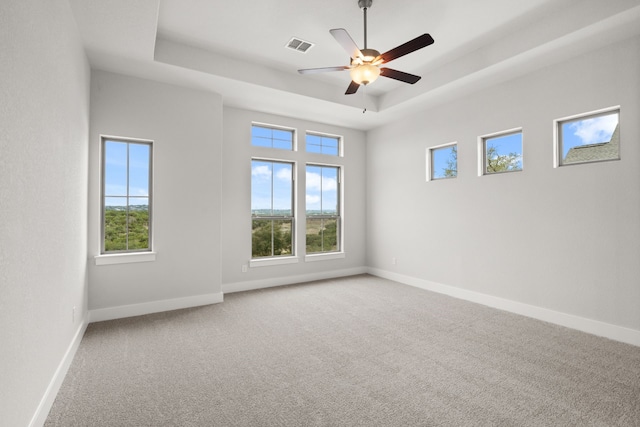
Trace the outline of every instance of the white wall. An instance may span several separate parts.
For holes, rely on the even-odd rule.
[[[45,416],[49,408],[43,398],[76,334],[81,331],[87,303],[86,254],[87,179],[89,100],[89,66],[82,49],[74,20],[66,0],[9,0],[0,3],[0,423],[4,426],[26,426],[38,411]],[[56,389],[47,396],[53,399]],[[72,319],[73,306],[77,315]]]
[[[224,182],[222,197],[222,269],[223,291],[228,292],[284,284],[335,276],[360,273],[364,271],[366,249],[365,226],[366,208],[365,189],[365,163],[366,153],[364,132],[291,118],[226,107],[224,112],[223,176]],[[242,273],[241,265],[248,265],[251,257],[251,156],[278,158],[296,161],[298,166],[297,212],[305,212],[305,197],[304,164],[308,161],[330,164],[341,164],[344,168],[344,238],[345,258],[312,262],[304,262],[304,215],[298,216],[299,260],[297,264],[249,268],[246,273]],[[293,152],[251,147],[251,126],[252,122],[295,128],[297,132],[299,151]],[[312,131],[344,136],[344,157],[338,158],[316,154],[307,154],[304,149],[305,131]]]
[[[94,310],[103,309],[99,319],[179,307],[172,305],[155,305],[158,301],[183,299],[184,305],[195,305],[193,298],[201,296],[221,295],[220,242],[221,159],[222,139],[222,100],[219,95],[101,71],[93,71],[91,86],[89,206],[89,303],[94,321]],[[100,253],[100,135],[118,136],[153,140],[154,172],[153,207],[153,247],[157,254],[156,260],[152,262],[110,265],[95,265],[93,257]],[[137,305],[130,311],[113,311],[115,307]]]
[[[640,39],[635,38],[531,73],[522,77],[445,104],[421,111],[402,121],[369,132],[367,140],[368,252],[367,264],[380,273],[449,286],[635,330],[635,341],[640,330],[640,155]],[[553,119],[616,105],[621,105],[621,161],[553,168]],[[524,135],[524,171],[517,173],[477,177],[477,137],[481,135],[522,126]],[[425,183],[425,154],[427,147],[458,141],[459,178]]]

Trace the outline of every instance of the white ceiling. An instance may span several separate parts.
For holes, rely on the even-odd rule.
[[[355,95],[343,95],[351,79],[346,71],[301,76],[296,69],[348,65],[348,55],[329,33],[331,28],[345,28],[359,46],[363,47],[363,14],[355,0],[321,0],[317,1],[265,0],[251,2],[219,0],[70,0],[92,68],[116,72],[221,93],[226,105],[297,117],[360,129],[370,129],[401,117],[411,111],[451,99],[579,54],[640,33],[640,0],[375,0],[368,12],[368,47],[384,52],[424,33],[431,33],[435,44],[393,61],[388,67],[423,76],[414,86],[382,77]],[[284,47],[293,36],[316,43],[305,55]]]

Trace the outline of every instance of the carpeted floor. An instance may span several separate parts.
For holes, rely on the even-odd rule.
[[[46,422],[46,426],[475,426],[640,426],[640,348],[369,276],[361,276],[226,295],[223,304],[90,324]]]

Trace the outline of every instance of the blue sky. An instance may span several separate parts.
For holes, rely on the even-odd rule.
[[[338,210],[338,168],[333,167],[307,166],[306,175],[306,211],[320,211],[324,214],[335,214]]]
[[[259,210],[283,210],[291,214],[292,204],[292,164],[256,160],[252,160],[252,184],[251,201],[252,211]]]
[[[618,112],[615,113],[588,119],[577,120],[565,122],[561,124],[562,145],[562,158],[564,159],[571,148],[579,145],[583,145],[606,142],[610,141],[612,135],[618,123]]]
[[[487,138],[485,141],[487,151],[492,148],[495,148],[495,156],[506,156],[514,153],[519,155],[518,165],[521,170],[522,166],[522,154],[523,150],[522,145],[522,133],[520,132],[491,138]]]
[[[129,205],[148,205],[149,187],[149,174],[150,146],[146,144],[126,143],[114,141],[105,141],[105,195],[118,197],[107,197],[105,206],[126,206],[127,202],[126,196],[130,196]]]
[[[453,148],[458,145],[453,145],[451,146],[444,147],[432,150],[432,158],[433,164],[432,179],[444,178],[444,171],[448,166],[448,162],[452,155]],[[457,164],[456,167],[457,170]]]

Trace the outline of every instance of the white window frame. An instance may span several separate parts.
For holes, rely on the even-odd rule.
[[[338,179],[337,195],[338,211],[336,215],[317,215],[307,216],[305,207],[305,225],[304,229],[305,247],[305,261],[308,262],[331,259],[344,258],[343,213],[343,174],[344,166],[340,165],[311,162],[305,163],[305,177],[308,166],[319,167],[336,168]],[[306,220],[310,218],[313,219],[337,219],[337,241],[338,249],[333,251],[306,253]],[[305,187],[305,197],[306,195],[306,185]]]
[[[618,126],[620,126],[621,116],[621,110],[620,105],[610,107],[593,111],[569,116],[553,120],[553,145],[554,149],[553,166],[555,168],[567,166],[579,165],[604,162],[615,161],[621,159],[620,148],[619,149],[617,158],[587,161],[579,162],[563,163],[562,152],[563,148],[562,143],[562,136],[561,127],[564,123],[582,120],[604,116],[614,113],[618,113]]]
[[[522,172],[524,169],[524,133],[522,127],[519,127],[483,135],[478,137],[478,176],[502,175],[504,174]],[[514,135],[512,134],[521,134],[522,154],[521,152],[522,159],[521,161],[522,165],[521,169],[507,171],[493,172],[487,172],[486,145],[487,140],[505,136]]]
[[[254,161],[259,161],[290,164],[292,167],[292,207],[292,215],[287,217],[279,216],[254,216],[252,211],[251,213],[250,223],[252,228],[253,221],[261,219],[270,220],[274,220],[291,219],[292,223],[291,227],[292,249],[292,255],[290,255],[253,258],[253,245],[252,240],[250,246],[250,254],[249,267],[255,267],[279,265],[298,263],[297,215],[297,197],[297,162],[289,159],[262,157],[255,156],[251,158],[251,164]],[[251,196],[253,193],[253,189],[251,189]]]
[[[316,155],[336,157],[343,157],[343,137],[339,135],[332,134],[313,131],[307,130],[305,133],[305,152],[311,155]],[[337,155],[321,153],[314,153],[308,151],[307,142],[307,135],[329,138],[333,139],[337,139],[338,145],[338,151]]]
[[[457,141],[453,141],[455,142],[451,142],[427,148],[426,153],[426,182],[434,181],[438,181],[457,178],[458,167],[456,158],[456,175],[451,177],[434,178],[434,168],[433,159],[434,161],[433,153],[434,151],[451,147],[458,145]]]
[[[100,222],[99,255],[95,256],[94,259],[96,265],[106,265],[145,262],[155,261],[157,253],[153,250],[154,238],[153,211],[154,175],[154,140],[106,135],[100,135]],[[105,146],[107,141],[136,144],[145,144],[149,146],[149,185],[148,194],[149,218],[149,248],[142,249],[105,252],[105,196],[105,181],[106,165]]]

